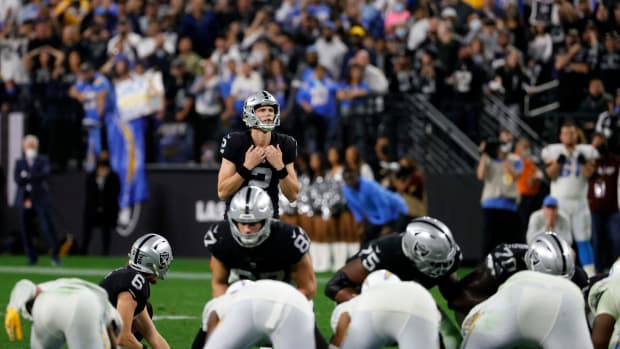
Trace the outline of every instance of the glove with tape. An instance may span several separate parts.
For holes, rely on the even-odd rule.
[[[9,339],[11,341],[17,340],[20,341],[23,339],[23,334],[21,325],[21,321],[19,312],[17,308],[10,306],[8,306],[6,310],[5,319],[5,329]]]

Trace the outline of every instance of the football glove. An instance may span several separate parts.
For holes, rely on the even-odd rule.
[[[560,154],[557,159],[556,162],[561,165],[563,165],[567,160],[567,159],[566,155],[562,154]]]
[[[585,157],[582,153],[579,153],[577,158],[577,162],[582,165],[586,163],[587,161]]]
[[[5,321],[5,329],[10,341],[14,341],[16,339],[20,342],[23,338],[23,336],[19,311],[14,307],[10,306],[6,308]]]

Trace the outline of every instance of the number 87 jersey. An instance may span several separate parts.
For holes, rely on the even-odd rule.
[[[210,227],[205,236],[204,243],[209,252],[223,264],[229,272],[229,284],[240,279],[258,280],[263,279],[271,279],[291,283],[291,270],[293,266],[300,262],[310,248],[310,240],[306,233],[301,227],[278,221],[271,221],[271,232],[266,240],[258,245],[253,247],[242,246],[233,236],[229,222],[221,222]]]

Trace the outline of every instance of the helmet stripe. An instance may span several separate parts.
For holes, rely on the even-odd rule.
[[[554,234],[549,234],[547,235],[551,236],[558,246],[559,250],[560,250],[560,254],[562,261],[562,273],[563,275],[566,274],[567,270],[566,261],[564,257],[564,250],[560,241],[558,237]]]
[[[250,200],[252,192],[252,188],[251,187],[247,187],[246,197],[245,202],[245,213],[248,214],[250,213]]]
[[[415,219],[414,221],[416,222],[423,223],[427,224],[435,228],[443,233],[448,236],[450,236],[450,234],[447,234],[444,230],[443,228],[431,221],[424,219]],[[447,239],[450,245],[450,248],[454,247],[453,246],[453,242],[451,238],[449,238]]]
[[[140,244],[137,249],[138,250],[136,253],[134,257],[134,263],[138,264],[138,258],[139,254],[138,252],[143,245],[149,240],[157,236],[157,234],[151,234],[146,236],[145,236],[143,240]]]

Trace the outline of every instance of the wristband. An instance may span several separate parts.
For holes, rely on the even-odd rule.
[[[286,167],[286,166],[280,170],[276,171],[276,175],[279,180],[283,179],[288,176],[288,171]]]
[[[250,180],[252,177],[252,175],[251,170],[247,169],[246,167],[242,165],[236,169],[240,176],[246,180]]]

